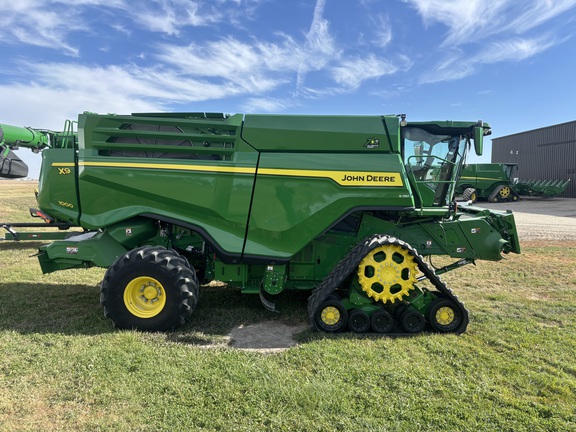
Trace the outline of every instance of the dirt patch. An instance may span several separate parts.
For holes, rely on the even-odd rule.
[[[268,352],[275,352],[284,350],[297,345],[294,336],[299,333],[308,329],[309,325],[308,323],[291,326],[275,321],[264,321],[259,323],[247,325],[241,325],[233,329],[230,334],[229,346],[235,348],[249,351]]]

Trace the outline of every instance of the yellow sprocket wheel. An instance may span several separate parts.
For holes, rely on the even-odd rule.
[[[506,186],[502,186],[499,191],[498,193],[501,198],[507,198],[510,196],[511,192],[511,191],[510,187]]]
[[[376,248],[363,258],[358,268],[358,277],[359,283],[362,289],[367,295],[375,300],[383,303],[399,301],[405,296],[407,296],[417,281],[416,275],[418,271],[414,257],[409,250],[405,249],[398,245],[394,244],[388,244]]]

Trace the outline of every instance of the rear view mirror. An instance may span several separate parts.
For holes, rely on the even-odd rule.
[[[476,126],[478,127],[474,127],[474,145],[475,151],[478,156],[481,156],[483,152],[483,144],[484,128],[482,127]]]

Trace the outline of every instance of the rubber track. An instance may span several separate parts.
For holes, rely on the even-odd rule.
[[[410,252],[418,266],[419,270],[423,273],[434,287],[447,298],[453,300],[460,310],[463,319],[459,327],[458,327],[450,333],[460,334],[465,331],[469,322],[469,315],[463,303],[459,300],[434,271],[424,260],[412,246],[405,242],[392,236],[378,234],[366,238],[357,244],[336,266],[328,276],[313,290],[308,302],[308,309],[309,319],[315,328],[314,317],[321,304],[329,298],[340,285],[358,266],[364,257],[373,250],[384,245],[397,245]]]

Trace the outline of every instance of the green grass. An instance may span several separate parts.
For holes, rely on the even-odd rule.
[[[305,330],[298,335],[299,346],[275,353],[246,352],[228,347],[228,335],[233,328],[266,320],[289,324],[306,323],[306,295],[282,295],[278,302],[284,312],[277,316],[263,310],[257,297],[242,296],[236,288],[204,287],[196,313],[184,327],[176,332],[151,334],[114,330],[99,306],[99,283],[103,275],[102,269],[70,270],[43,276],[33,255],[39,243],[0,242],[0,431],[105,431],[246,430],[369,431],[428,430],[559,431],[576,430],[576,297],[575,244],[524,244],[523,253],[497,263],[482,262],[442,276],[470,310],[471,324],[462,336],[426,334],[408,338],[390,338],[349,334],[327,335]],[[26,220],[26,209],[35,203],[19,189],[32,193],[34,186],[0,183],[0,220]]]

